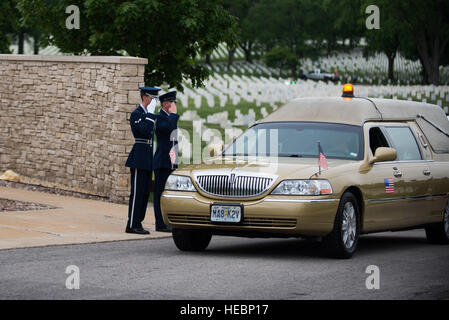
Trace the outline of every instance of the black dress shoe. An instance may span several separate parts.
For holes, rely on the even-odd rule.
[[[156,226],[156,231],[161,232],[172,232],[172,228],[166,225],[162,226],[159,226],[161,227]]]
[[[150,234],[150,232],[141,227],[139,228],[131,228],[127,227],[125,232],[128,233],[138,234],[145,235]]]

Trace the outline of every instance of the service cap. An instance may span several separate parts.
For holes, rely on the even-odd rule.
[[[164,94],[159,97],[159,100],[161,103],[166,102],[176,102],[176,96],[177,92],[175,91],[171,91],[169,92]]]
[[[141,94],[149,96],[153,98],[157,98],[158,96],[158,92],[162,89],[158,88],[155,88],[147,86],[142,86],[144,87],[139,87],[139,89],[141,92]]]

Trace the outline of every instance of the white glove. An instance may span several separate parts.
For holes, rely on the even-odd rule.
[[[151,113],[155,114],[154,113],[156,106],[157,103],[155,98],[153,98],[150,103],[147,107],[147,111],[150,113]]]

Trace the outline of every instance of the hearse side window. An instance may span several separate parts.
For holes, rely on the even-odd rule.
[[[379,127],[374,127],[369,130],[369,135],[370,147],[373,155],[374,155],[377,148],[380,147],[389,147],[387,140]]]
[[[396,150],[397,154],[397,161],[406,160],[421,160],[422,157],[415,138],[412,132],[409,127],[384,127],[393,145],[392,147]]]

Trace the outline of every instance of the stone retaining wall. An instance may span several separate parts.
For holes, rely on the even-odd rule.
[[[25,177],[70,190],[104,196],[115,202],[126,202],[129,195],[129,169],[125,167],[126,158],[133,144],[133,140],[128,121],[130,113],[140,101],[138,86],[144,85],[144,68],[147,63],[147,59],[128,57],[32,56],[14,55],[0,55],[0,172],[10,169]]]

